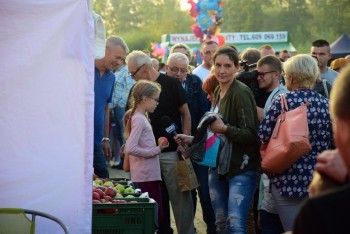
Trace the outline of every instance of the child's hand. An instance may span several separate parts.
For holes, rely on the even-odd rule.
[[[158,140],[158,146],[160,149],[161,150],[162,150],[168,147],[169,145],[169,140],[168,142],[167,138],[163,137],[160,137]]]

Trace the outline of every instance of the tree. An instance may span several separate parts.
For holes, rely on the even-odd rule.
[[[221,26],[221,32],[247,32],[278,31],[288,31],[292,42],[300,54],[309,52],[312,41],[322,38],[332,42],[342,34],[350,34],[350,28],[347,26],[350,21],[350,7],[349,0],[267,0],[263,1],[257,0],[223,0],[223,22]],[[131,50],[136,49],[150,49],[150,43],[155,42],[159,43],[162,34],[179,33],[192,33],[189,27],[195,23],[192,21],[188,11],[181,11],[179,1],[177,0],[107,0],[101,1],[95,0],[93,9],[103,17],[107,31],[107,35],[112,35],[114,34],[122,36],[126,41]]]
[[[148,0],[109,0],[105,1],[94,1],[94,10],[98,13],[100,13],[104,20],[107,32],[107,35],[118,35],[124,38],[131,50],[138,49],[149,49],[151,42],[160,42],[161,36],[162,34],[173,33],[190,33],[191,19],[187,12],[181,12],[179,2],[176,0],[160,0],[156,1]]]

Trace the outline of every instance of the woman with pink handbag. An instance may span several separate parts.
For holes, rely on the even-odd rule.
[[[285,96],[289,110],[293,110],[308,103],[307,112],[307,120],[309,132],[309,141],[311,146],[311,150],[303,155],[283,172],[279,174],[272,174],[270,178],[271,184],[271,192],[283,225],[285,231],[290,231],[293,227],[294,221],[300,205],[303,200],[308,197],[308,187],[311,181],[317,155],[321,152],[332,147],[332,126],[328,109],[328,99],[319,94],[313,90],[314,85],[320,74],[316,60],[309,55],[302,54],[293,57],[286,61],[283,66],[285,74],[286,86],[289,91]],[[263,144],[268,144],[271,138],[276,125],[277,117],[282,113],[281,96],[276,96],[273,101],[259,127],[259,138]]]

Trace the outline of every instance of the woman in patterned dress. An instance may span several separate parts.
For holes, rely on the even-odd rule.
[[[309,55],[303,54],[292,57],[283,64],[286,83],[287,88],[290,92],[286,94],[289,109],[292,110],[307,102],[311,103],[307,109],[307,113],[309,132],[309,139],[312,147],[311,151],[304,155],[281,174],[273,174],[270,178],[272,183],[271,192],[283,225],[286,232],[292,230],[295,218],[301,203],[308,195],[308,187],[312,179],[312,175],[316,161],[316,156],[321,152],[332,147],[332,127],[328,107],[328,99],[324,97],[314,90],[313,87],[320,74],[316,60]],[[259,137],[262,143],[268,143],[275,125],[277,117],[281,112],[280,96],[276,96],[272,102],[271,105],[259,127]]]

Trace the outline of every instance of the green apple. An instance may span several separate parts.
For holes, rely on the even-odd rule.
[[[119,193],[116,193],[118,194],[114,197],[119,198],[123,198],[123,195]]]
[[[113,187],[114,187],[114,186],[113,182],[110,181],[106,181],[104,184],[104,186]]]
[[[118,191],[119,189],[119,193],[124,193],[125,189],[124,185],[120,184],[119,183],[116,187]]]
[[[135,190],[131,187],[129,187],[125,189],[124,193],[135,193]]]
[[[128,195],[124,198],[136,198],[132,195]]]
[[[95,180],[94,181],[95,185],[98,186],[102,186],[103,184],[102,180],[97,179]]]

